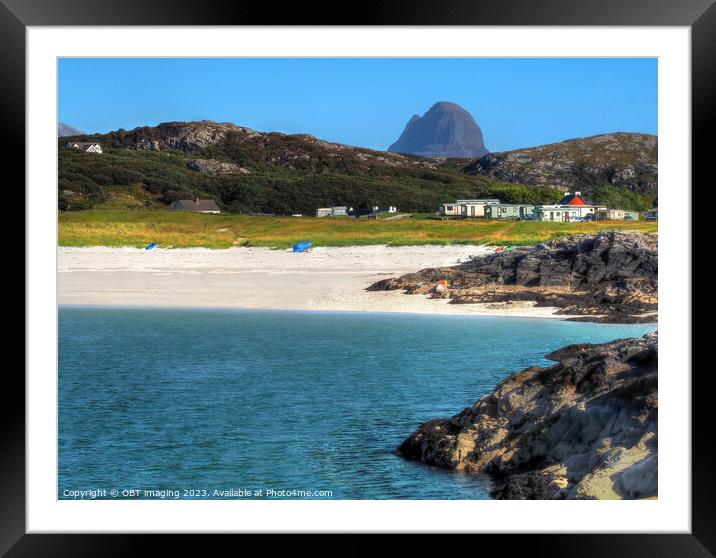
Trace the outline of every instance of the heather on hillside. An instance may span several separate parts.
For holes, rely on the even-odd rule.
[[[342,146],[335,151],[312,138],[267,134],[266,144],[249,140],[240,141],[236,132],[213,144],[190,151],[167,147],[156,150],[125,146],[115,134],[100,140],[105,151],[100,155],[73,151],[60,145],[59,156],[58,207],[62,210],[139,208],[159,208],[181,198],[208,197],[217,201],[223,210],[236,213],[313,214],[317,207],[341,205],[363,208],[378,206],[395,206],[409,212],[432,212],[441,204],[458,198],[497,197],[509,202],[551,203],[560,196],[560,192],[550,187],[532,187],[504,182],[486,177],[475,177],[425,161]],[[215,173],[194,171],[189,165],[196,160],[228,163],[244,171]]]

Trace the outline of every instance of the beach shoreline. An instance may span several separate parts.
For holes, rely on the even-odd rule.
[[[554,314],[556,308],[536,307],[530,302],[486,304],[449,304],[447,299],[431,299],[424,295],[407,295],[397,291],[370,292],[364,289],[377,281],[430,267],[456,265],[474,256],[489,253],[493,248],[472,245],[424,246],[403,246],[397,247],[373,245],[353,247],[318,247],[307,253],[294,253],[289,250],[239,247],[223,250],[199,249],[154,249],[91,247],[86,248],[58,247],[58,304],[69,306],[85,306],[254,309],[259,310],[355,311],[449,315],[479,315],[563,319],[571,316]]]

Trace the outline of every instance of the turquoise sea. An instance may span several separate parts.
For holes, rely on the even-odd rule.
[[[566,344],[603,341],[645,334],[657,326],[580,323],[543,319],[355,313],[62,307],[59,312],[59,427],[58,498],[184,498],[489,499],[489,478],[444,471],[401,459],[391,452],[423,421],[453,415],[493,389],[508,374],[534,364],[550,365],[543,355]]]

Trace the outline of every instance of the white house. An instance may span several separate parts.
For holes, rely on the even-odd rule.
[[[102,154],[102,149],[99,143],[89,142],[69,142],[64,146],[69,149],[74,149],[90,153],[95,153]]]
[[[589,205],[569,205],[554,204],[550,205],[540,205],[536,206],[533,212],[533,220],[542,221],[558,221],[567,222],[577,220],[590,219],[594,219],[596,210],[606,210],[605,207]]]

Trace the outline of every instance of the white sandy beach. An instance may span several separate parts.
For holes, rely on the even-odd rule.
[[[532,307],[531,303],[451,305],[445,300],[432,300],[423,295],[406,295],[399,291],[368,292],[364,289],[376,281],[429,267],[454,265],[491,249],[485,247],[454,245],[399,247],[377,246],[345,247],[318,247],[307,253],[294,253],[289,250],[238,247],[224,250],[202,249],[157,249],[150,251],[133,248],[58,248],[58,301],[64,305],[154,306],[179,307],[215,307],[261,309],[406,312],[417,313],[553,317],[553,309]]]

